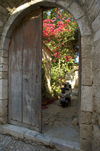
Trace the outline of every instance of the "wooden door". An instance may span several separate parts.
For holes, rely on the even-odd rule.
[[[12,37],[10,44],[9,51],[9,123],[20,126],[26,127],[37,131],[41,131],[41,75],[42,55],[42,10],[40,9],[36,11],[23,21]]]

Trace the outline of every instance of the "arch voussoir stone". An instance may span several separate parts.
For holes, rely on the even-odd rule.
[[[68,1],[64,0],[63,1],[61,0],[57,0],[56,3],[58,6],[64,8],[66,10],[72,2],[72,0],[66,0]]]
[[[74,17],[76,20],[82,17],[83,15],[84,17],[84,12],[80,6],[79,4],[74,1],[73,1],[68,8],[67,8],[69,12],[71,12]]]

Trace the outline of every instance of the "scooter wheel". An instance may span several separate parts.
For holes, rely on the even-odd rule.
[[[62,102],[62,107],[65,107],[66,106],[65,102]]]
[[[69,106],[70,104],[70,99],[68,97],[66,100],[66,106]]]

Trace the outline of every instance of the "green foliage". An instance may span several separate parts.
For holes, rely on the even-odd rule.
[[[53,95],[56,97],[59,95],[60,91],[60,81],[58,71],[59,69],[55,67],[57,66],[52,66],[51,71],[51,82]]]

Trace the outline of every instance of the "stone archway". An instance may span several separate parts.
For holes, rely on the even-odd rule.
[[[78,3],[74,1],[56,0],[35,0],[20,6],[15,10],[9,18],[4,28],[2,36],[1,44],[1,48],[3,51],[4,54],[6,49],[6,53],[7,53],[9,46],[10,39],[14,31],[19,24],[22,19],[28,14],[32,12],[33,10],[37,9],[41,6],[46,7],[61,7],[68,11],[73,15],[77,22],[79,26],[81,34],[81,38],[82,56],[82,81],[81,92],[82,96],[81,110],[81,124],[80,129],[81,141],[81,145],[85,144],[84,143],[84,139],[86,139],[87,142],[86,143],[90,145],[91,142],[89,137],[88,139],[87,136],[84,135],[84,126],[85,117],[87,114],[91,115],[92,109],[92,75],[92,69],[91,50],[92,49],[91,42],[91,38],[92,40],[91,33],[91,27],[85,14],[83,10]],[[7,96],[8,88],[7,84],[8,80],[2,80],[1,86],[3,98],[8,100],[8,94]],[[92,132],[91,121],[89,125],[87,121],[85,124],[85,125],[90,132],[89,136],[90,135],[92,135]],[[6,68],[8,66],[3,66],[3,68]],[[6,121],[5,121],[6,123],[8,122]],[[7,63],[8,65],[8,60]],[[87,50],[86,48],[87,46]]]

